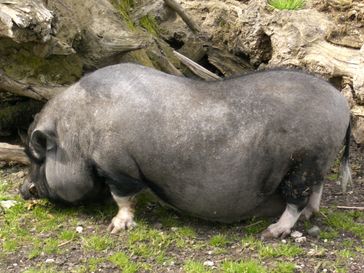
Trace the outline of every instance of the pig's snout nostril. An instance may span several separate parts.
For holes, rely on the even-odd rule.
[[[30,190],[30,186],[33,185],[34,188],[34,183],[29,182],[29,181],[30,180],[26,179],[23,184],[19,187],[19,190],[20,194],[24,200],[27,200],[32,198],[32,195]]]
[[[21,196],[24,200],[28,200],[30,198],[30,194],[28,193],[26,193],[28,192],[24,190],[24,185],[22,185],[19,187],[19,191]]]

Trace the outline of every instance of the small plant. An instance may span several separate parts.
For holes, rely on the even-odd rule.
[[[303,0],[268,0],[268,4],[273,7],[280,10],[297,10],[303,8],[305,1]]]
[[[123,0],[119,1],[113,1],[114,5],[118,8],[120,14],[130,29],[134,29],[135,27],[134,23],[131,18],[130,16],[130,12],[131,10],[134,6],[134,1],[132,0]]]
[[[151,34],[156,36],[158,34],[159,30],[158,24],[155,18],[155,17],[152,16],[148,14],[148,15],[143,16],[139,21],[140,26],[147,30]]]
[[[279,244],[274,246],[266,244],[260,244],[259,249],[259,255],[264,258],[269,257],[274,257],[272,258],[281,257],[295,257],[303,253],[304,251],[303,249],[298,246],[291,244],[287,243],[289,244]]]
[[[222,271],[228,273],[262,273],[267,272],[266,268],[260,265],[260,263],[256,261],[252,260],[248,261],[242,261],[238,262],[226,261],[222,264]]]
[[[186,273],[208,273],[212,271],[208,271],[204,265],[200,262],[191,260],[187,260],[189,261],[186,261],[183,268]]]
[[[87,238],[83,238],[83,245],[84,249],[89,250],[98,251],[102,251],[107,249],[113,246],[114,244],[114,242],[112,238],[108,236],[102,236],[94,235]]]
[[[138,272],[138,267],[135,263],[131,262],[126,254],[119,252],[116,253],[109,257],[109,259],[112,263],[116,265],[125,273],[131,273]]]
[[[288,262],[279,262],[275,268],[274,268],[273,272],[276,273],[291,273],[295,272],[295,268],[296,268],[295,264]]]
[[[229,241],[225,235],[220,234],[213,236],[210,240],[210,245],[214,246],[215,247],[222,247],[226,246],[229,242]]]

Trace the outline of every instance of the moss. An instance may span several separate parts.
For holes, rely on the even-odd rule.
[[[303,8],[305,4],[305,0],[268,0],[268,4],[273,7],[280,10],[297,10]]]
[[[147,54],[145,49],[139,49],[141,50],[136,50],[126,53],[123,57],[123,61],[130,62],[135,62],[148,67],[154,68],[154,67],[153,63]]]
[[[109,257],[109,260],[114,264],[121,270],[126,273],[131,273],[138,272],[138,267],[135,263],[131,262],[129,258],[126,254],[119,252],[116,253]]]
[[[133,30],[135,29],[135,25],[131,18],[130,13],[131,10],[134,6],[134,1],[132,0],[122,0],[118,1],[114,0],[112,2],[114,6],[118,9],[119,13],[129,28],[129,29]]]
[[[83,70],[83,66],[79,57],[75,54],[65,56],[55,55],[45,58],[34,55],[33,50],[35,43],[27,43],[19,45],[8,39],[1,39],[0,44],[0,50],[1,54],[0,59],[0,68],[4,70],[7,75],[11,78],[21,80],[26,78],[28,82],[44,83],[67,84],[73,83],[81,77]]]
[[[159,28],[156,20],[155,17],[152,16],[148,14],[139,19],[139,23],[141,27],[145,29],[150,33],[155,36],[157,36],[159,32]]]
[[[184,264],[183,268],[186,273],[207,273],[212,272],[205,267],[201,262],[192,260],[187,260]]]
[[[254,260],[251,260],[247,261],[239,261],[241,262],[225,261],[222,265],[222,271],[228,273],[262,273],[267,272],[266,268],[262,266],[261,266],[259,262]]]

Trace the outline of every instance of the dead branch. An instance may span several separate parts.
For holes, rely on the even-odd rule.
[[[337,206],[338,209],[353,210],[355,210],[364,211],[364,207],[348,206]]]
[[[201,78],[207,80],[221,80],[221,77],[220,77],[206,69],[192,60],[176,51],[173,51],[176,57],[185,65],[195,74]]]
[[[178,3],[174,0],[164,0],[165,4],[170,8],[176,12],[182,19],[193,32],[201,32],[199,28],[195,22],[191,19],[183,9],[179,3]]]
[[[5,143],[0,143],[0,161],[4,161],[9,162],[13,161],[24,165],[28,165],[30,164],[29,160],[24,151],[24,148],[18,145],[13,145]]]
[[[48,100],[56,94],[66,89],[66,87],[62,86],[49,86],[45,87],[32,85],[19,82],[10,78],[0,69],[0,91],[10,92],[20,96],[23,96],[38,100]]]

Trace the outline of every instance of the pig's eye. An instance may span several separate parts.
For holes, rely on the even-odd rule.
[[[37,190],[34,183],[32,183],[29,187],[29,193],[33,196],[37,196]]]

